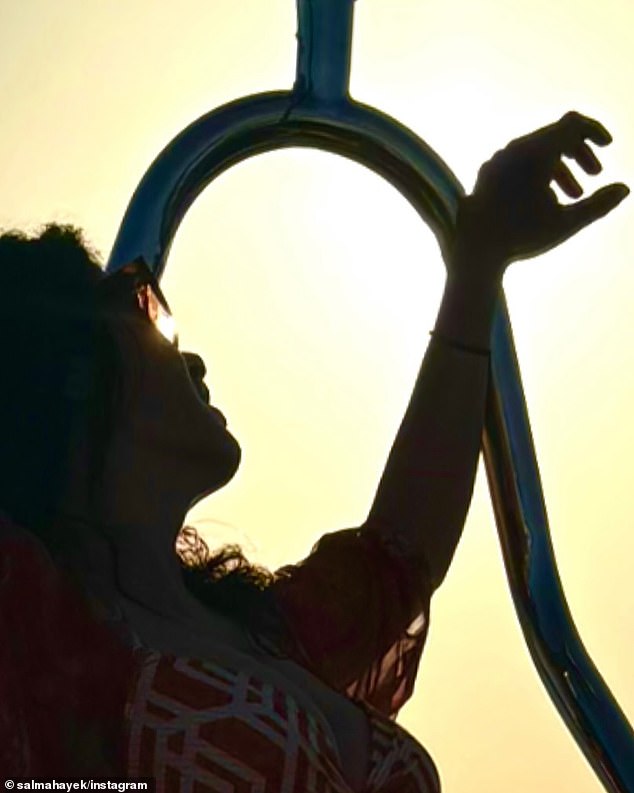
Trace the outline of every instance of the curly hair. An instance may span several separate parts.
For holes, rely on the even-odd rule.
[[[224,545],[212,552],[193,526],[184,526],[179,533],[176,544],[176,550],[181,562],[181,570],[186,586],[206,606],[237,621],[248,629],[253,639],[268,651],[281,656],[292,654],[294,644],[291,633],[276,604],[273,585],[278,576],[262,566],[254,564],[247,559],[239,545],[233,544]]]
[[[88,248],[77,228],[50,224],[38,236],[28,237],[21,232],[13,231],[0,236],[0,293],[3,297],[3,310],[0,314],[0,326],[4,343],[3,357],[4,375],[0,398],[0,434],[2,449],[0,460],[0,505],[14,520],[44,535],[54,514],[65,482],[71,442],[74,433],[90,422],[96,434],[103,437],[107,430],[104,402],[98,395],[105,389],[113,393],[116,364],[106,333],[101,332],[96,303],[97,286],[104,275],[97,254]]]

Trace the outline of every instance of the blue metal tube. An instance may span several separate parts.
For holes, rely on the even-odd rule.
[[[309,93],[323,102],[337,101],[348,96],[353,22],[353,0],[297,0],[298,24],[297,72],[294,90],[299,96]]]
[[[484,458],[508,579],[516,610],[532,659],[547,691],[573,736],[606,789],[614,793],[634,793],[634,735],[627,720],[589,656],[578,634],[568,607],[558,574],[523,390],[505,301],[498,307],[493,329],[492,384],[489,393],[484,438]]]

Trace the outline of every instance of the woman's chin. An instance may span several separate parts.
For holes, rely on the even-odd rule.
[[[221,487],[228,483],[233,478],[237,471],[241,461],[242,451],[238,442],[235,438],[229,431],[225,429],[227,441],[227,450],[226,455],[223,460],[224,478],[219,486]]]
[[[215,447],[213,455],[207,461],[201,476],[201,485],[192,505],[224,487],[234,476],[239,468],[241,457],[241,449],[236,439],[225,429],[222,448]]]

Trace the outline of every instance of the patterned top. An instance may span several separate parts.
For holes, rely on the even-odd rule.
[[[0,543],[0,631],[12,641],[0,643],[0,769],[17,777],[29,775],[126,774],[156,777],[158,793],[189,790],[204,793],[352,793],[342,774],[343,764],[328,722],[306,697],[299,701],[292,691],[263,680],[245,667],[216,659],[186,659],[144,650],[132,652],[91,615],[86,605],[55,568],[39,542],[23,531]],[[424,749],[390,719],[411,693],[428,622],[429,591],[423,563],[407,563],[387,549],[379,534],[349,530],[325,536],[304,563],[283,570],[274,586],[276,600],[296,641],[291,657],[331,687],[356,700],[366,712],[371,735],[370,764],[363,793],[434,793],[440,789],[436,769]]]
[[[304,707],[291,693],[244,671],[211,661],[187,660],[149,652],[144,658],[134,696],[128,708],[129,732],[128,773],[134,777],[151,776],[157,780],[157,793],[186,790],[251,793],[353,793],[341,774],[342,762],[329,726],[318,710]],[[440,789],[437,773],[429,755],[412,737],[383,715],[368,707],[367,712],[370,725],[370,761],[364,793],[434,793]]]

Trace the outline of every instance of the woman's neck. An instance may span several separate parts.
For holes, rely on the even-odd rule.
[[[109,525],[72,514],[61,514],[58,519],[66,537],[61,561],[79,581],[89,598],[103,608],[106,613],[117,611],[122,599],[169,620],[190,621],[200,619],[202,606],[187,589],[182,579],[180,562],[174,548],[174,543],[166,538],[177,534],[178,529],[167,530],[164,524],[159,531],[145,526]],[[157,540],[160,536],[166,539],[161,544]]]

